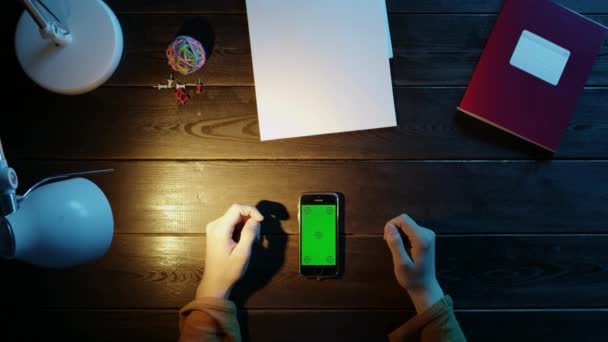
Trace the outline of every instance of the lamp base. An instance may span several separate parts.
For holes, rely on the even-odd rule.
[[[17,25],[15,36],[15,45],[17,58],[24,71],[34,82],[51,91],[63,94],[73,95],[88,92],[100,86],[113,74],[122,56],[123,44],[122,30],[116,17],[110,8],[101,0],[45,0],[46,5],[70,31],[72,38],[72,42],[63,47],[57,46],[50,40],[46,40],[41,37],[38,27],[27,11],[23,13]]]

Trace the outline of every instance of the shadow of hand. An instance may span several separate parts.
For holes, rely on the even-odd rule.
[[[279,270],[282,266],[284,262],[286,245],[288,237],[282,229],[281,222],[288,219],[289,215],[285,206],[279,203],[265,200],[259,202],[256,206],[264,217],[261,227],[261,236],[260,241],[254,243],[248,269],[245,274],[234,287],[232,294],[232,299],[241,308],[253,294],[268,284],[272,278]]]
[[[261,228],[261,236],[260,241],[254,243],[248,269],[244,275],[235,286],[232,292],[232,299],[241,309],[253,294],[268,284],[283,265],[285,258],[286,245],[288,237],[282,229],[281,222],[288,219],[289,215],[285,206],[279,203],[265,200],[259,202],[256,206],[264,217]],[[241,328],[241,334],[244,341],[249,341],[248,316],[246,311],[240,310],[238,315]]]

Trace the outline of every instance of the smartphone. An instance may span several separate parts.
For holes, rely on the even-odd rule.
[[[305,193],[300,196],[298,216],[300,225],[300,272],[303,276],[310,277],[321,278],[336,277],[339,273],[339,235],[340,210],[339,195],[336,193]]]

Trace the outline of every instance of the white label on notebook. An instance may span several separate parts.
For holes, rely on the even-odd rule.
[[[519,69],[545,81],[555,86],[558,84],[570,56],[570,51],[563,48],[531,32],[524,30],[516,46],[510,61],[510,64]]]

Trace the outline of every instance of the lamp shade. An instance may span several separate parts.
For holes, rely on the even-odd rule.
[[[74,266],[103,256],[109,247],[113,236],[113,217],[110,205],[106,197],[99,187],[89,180],[82,178],[74,178],[68,180],[47,184],[34,190],[20,202],[19,210],[5,218],[10,227],[13,243],[13,258],[39,266],[56,268]]]

